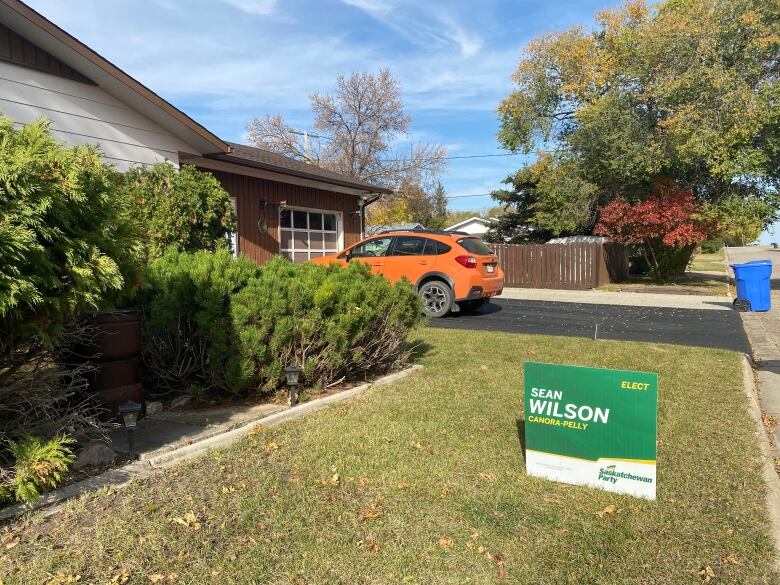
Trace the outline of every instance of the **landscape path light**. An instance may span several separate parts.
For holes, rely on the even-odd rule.
[[[129,457],[131,461],[135,459],[134,432],[137,425],[138,416],[142,409],[142,405],[131,400],[118,407],[118,413],[122,416],[125,428],[126,428],[128,437],[128,443]]]
[[[293,364],[286,367],[285,370],[287,378],[287,384],[289,388],[289,396],[290,406],[295,406],[297,403],[297,389],[299,376],[303,369],[296,364]]]

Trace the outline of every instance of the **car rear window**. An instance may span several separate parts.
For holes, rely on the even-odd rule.
[[[436,240],[427,240],[425,255],[440,255],[448,253],[451,249],[451,247],[444,243]]]
[[[484,242],[478,238],[465,238],[458,240],[458,245],[460,245],[470,253],[478,255],[493,255],[492,249]]]

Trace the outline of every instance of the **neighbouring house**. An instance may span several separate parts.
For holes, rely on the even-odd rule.
[[[388,231],[399,231],[420,230],[425,229],[421,223],[412,222],[408,223],[398,223],[382,225],[371,225],[367,226],[365,231],[367,236],[369,235],[373,235]]]
[[[191,164],[214,175],[233,198],[238,221],[238,233],[233,235],[234,250],[261,264],[279,253],[297,262],[339,251],[363,237],[366,206],[392,191],[258,148],[232,143],[222,139],[19,0],[0,0],[0,113],[23,125],[43,116],[51,121],[52,132],[68,144],[98,144],[106,160],[120,170],[166,161],[174,165]]]
[[[449,231],[461,231],[473,235],[482,236],[487,233],[490,228],[497,223],[498,220],[494,218],[487,218],[487,219],[474,216],[446,228],[445,229]]]

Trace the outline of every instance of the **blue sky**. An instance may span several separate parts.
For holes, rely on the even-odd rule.
[[[404,100],[412,120],[412,133],[405,140],[437,142],[446,146],[451,156],[498,153],[496,105],[512,88],[511,75],[527,42],[536,36],[580,24],[588,26],[595,11],[617,5],[617,1],[581,0],[532,1],[524,0],[186,0],[26,0],[34,8],[226,140],[245,142],[245,125],[256,115],[279,112],[294,126],[311,130],[308,96],[315,91],[331,92],[337,75],[389,67],[401,82]],[[524,161],[518,156],[451,161],[442,179],[453,209],[473,209],[492,205],[489,197],[457,197],[464,195],[486,193],[500,186],[501,180]]]

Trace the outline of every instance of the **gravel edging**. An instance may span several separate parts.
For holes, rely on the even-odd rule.
[[[749,414],[755,424],[759,447],[763,475],[766,486],[766,504],[771,536],[775,547],[774,569],[780,574],[780,478],[775,470],[774,459],[774,450],[771,445],[762,423],[762,410],[759,402],[755,376],[749,356],[744,356],[742,360],[743,380],[743,387],[748,400],[748,408]]]
[[[278,412],[235,429],[224,432],[178,449],[107,471],[101,474],[57,489],[44,495],[33,503],[19,503],[0,510],[0,522],[11,520],[29,512],[43,508],[47,508],[42,514],[47,517],[60,511],[65,501],[91,491],[107,487],[121,489],[135,479],[146,478],[185,460],[198,456],[211,449],[225,447],[247,435],[258,427],[272,427],[288,421],[297,419],[311,412],[322,410],[332,403],[340,402],[361,394],[370,388],[389,384],[402,379],[424,367],[420,365],[414,365],[403,370],[382,377],[372,382],[304,403],[292,408]]]

